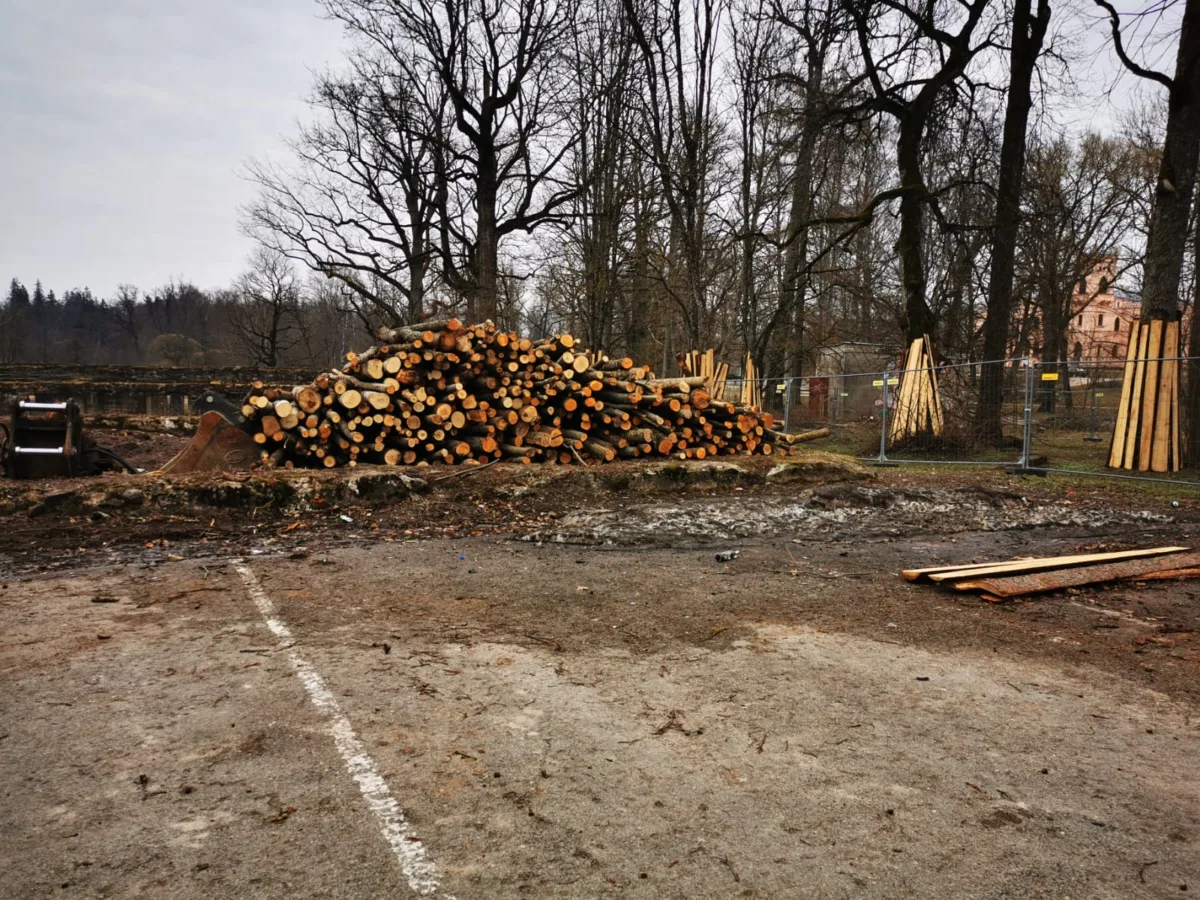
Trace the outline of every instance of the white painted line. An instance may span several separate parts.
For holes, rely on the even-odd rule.
[[[397,858],[410,887],[419,896],[455,900],[440,888],[440,873],[428,854],[426,848],[412,830],[404,814],[339,704],[316,669],[293,648],[287,654],[313,704],[328,718],[329,733],[368,806],[380,823],[383,836]],[[270,631],[282,640],[294,640],[289,628],[276,615],[273,603],[250,567],[241,561],[234,564]]]

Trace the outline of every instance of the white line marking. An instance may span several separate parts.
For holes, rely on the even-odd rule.
[[[440,890],[440,873],[410,826],[404,814],[339,704],[316,669],[295,650],[290,648],[287,655],[313,703],[329,720],[329,733],[368,806],[380,823],[383,836],[394,853],[412,890],[421,897],[439,897],[443,900],[454,900],[453,896]],[[278,618],[272,602],[251,568],[242,561],[234,564],[270,631],[282,640],[294,640],[290,629]]]

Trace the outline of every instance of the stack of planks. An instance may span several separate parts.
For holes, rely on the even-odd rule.
[[[746,355],[740,402],[741,406],[752,409],[760,409],[762,405],[762,387],[759,381],[759,373],[748,351]]]
[[[725,389],[729,368],[727,363],[716,363],[713,348],[705,351],[691,350],[676,356],[682,374],[689,377],[696,376],[705,378],[708,391],[713,399],[724,400]]]
[[[1132,325],[1119,405],[1107,466],[1112,468],[1163,473],[1179,471],[1182,465],[1180,444],[1179,400],[1180,364],[1180,322],[1154,321]]]
[[[926,581],[951,587],[959,591],[979,591],[983,599],[995,602],[1010,598],[1117,580],[1148,580],[1200,576],[1200,554],[1183,547],[1160,547],[1140,550],[1012,560],[1002,562],[903,570],[902,575],[910,581]]]
[[[895,444],[928,432],[940,438],[944,426],[942,405],[932,351],[933,347],[928,336],[912,341],[908,350],[898,389],[889,427],[889,441]]]
[[[628,358],[612,358],[579,347],[569,333],[534,341],[499,329],[491,321],[470,327],[454,319],[377,331],[381,344],[360,354],[350,353],[343,369],[319,375],[312,384],[276,391],[256,384],[242,407],[265,461],[278,466],[337,466],[483,462],[501,459],[565,463],[662,456],[683,459],[702,459],[720,454],[771,454],[777,445],[793,443],[794,437],[775,431],[773,416],[712,399],[703,376],[660,379]]]

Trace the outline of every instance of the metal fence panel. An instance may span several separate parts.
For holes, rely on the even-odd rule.
[[[1025,360],[1000,360],[988,362],[941,365],[929,368],[894,372],[889,381],[887,399],[888,417],[891,421],[886,433],[886,456],[888,460],[939,463],[1012,465],[1021,463],[1027,374]],[[935,382],[941,405],[941,428],[923,426],[910,430],[902,427],[900,418],[908,405],[915,403],[915,386],[904,387],[906,379],[924,380],[931,385]],[[998,416],[985,421],[979,418],[979,400],[984,377],[1000,379],[1003,400]]]
[[[1030,443],[1032,465],[1045,470],[1186,483],[1200,483],[1200,459],[1186,459],[1182,471],[1172,473],[1137,472],[1111,469],[1107,466],[1117,417],[1124,373],[1124,361],[1080,360],[1067,363],[1042,362],[1035,366]],[[1181,376],[1200,361],[1180,357]],[[1186,403],[1180,403],[1181,431],[1187,434]]]

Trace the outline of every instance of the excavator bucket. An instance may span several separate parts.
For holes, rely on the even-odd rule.
[[[246,470],[259,456],[259,448],[244,427],[245,419],[235,407],[217,395],[205,394],[198,404],[203,411],[197,429],[188,445],[154,474],[183,474],[197,472]]]

